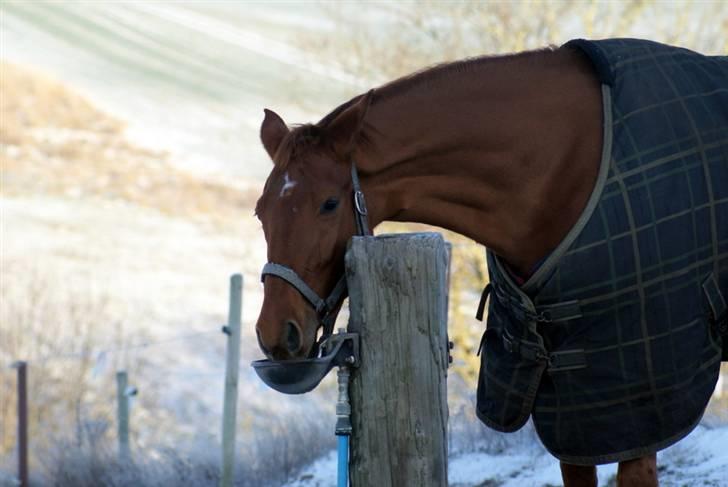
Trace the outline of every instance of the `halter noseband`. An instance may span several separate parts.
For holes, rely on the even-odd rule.
[[[318,348],[333,332],[335,317],[333,312],[346,296],[347,290],[345,275],[340,278],[327,298],[322,298],[292,269],[286,266],[268,261],[264,266],[261,275],[261,282],[264,282],[266,275],[274,275],[284,280],[294,287],[314,308],[319,319],[323,326],[323,334],[314,347],[314,354]],[[351,169],[351,175],[353,190],[353,200],[354,214],[357,227],[357,235],[362,236],[370,235],[367,217],[368,212],[365,199],[360,184],[357,170],[354,162],[352,160]]]

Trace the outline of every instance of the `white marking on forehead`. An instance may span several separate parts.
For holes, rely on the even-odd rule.
[[[295,181],[290,179],[289,174],[286,172],[284,175],[284,183],[282,187],[280,192],[279,197],[289,196],[292,190],[298,183]]]

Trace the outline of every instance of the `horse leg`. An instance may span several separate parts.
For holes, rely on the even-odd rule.
[[[596,466],[586,466],[574,465],[561,462],[560,465],[562,474],[562,478],[564,483],[564,487],[597,487],[597,483]]]
[[[617,487],[658,487],[656,459],[656,453],[647,456],[619,463],[617,478]]]

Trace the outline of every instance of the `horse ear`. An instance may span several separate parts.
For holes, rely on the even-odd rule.
[[[283,139],[289,132],[289,130],[282,118],[272,111],[264,108],[265,117],[262,123],[260,133],[261,140],[264,147],[271,159],[275,161],[274,157]]]
[[[362,128],[364,119],[372,98],[374,90],[370,90],[350,106],[343,111],[330,123],[326,129],[326,135],[332,142],[334,150],[339,156],[344,157],[348,156],[351,152],[358,136]]]

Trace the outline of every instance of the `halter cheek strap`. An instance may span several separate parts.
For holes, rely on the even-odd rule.
[[[351,176],[353,189],[354,211],[357,227],[358,235],[362,236],[371,235],[368,224],[368,211],[363,192],[362,192],[357,170],[354,162],[352,160],[351,171]]]
[[[345,277],[341,277],[330,294],[326,299],[322,298],[301,279],[291,268],[279,264],[269,262],[263,267],[261,279],[263,283],[266,275],[274,275],[286,281],[298,291],[314,308],[319,318],[324,326],[324,334],[331,334],[333,331],[333,324],[334,320],[333,312],[338,304],[344,299],[347,290]]]
[[[345,276],[341,276],[327,298],[321,298],[293,269],[277,263],[267,262],[262,270],[260,281],[264,282],[266,275],[274,275],[286,281],[298,291],[311,305],[315,310],[324,329],[321,337],[317,343],[315,349],[332,335],[335,319],[334,311],[348,294]],[[353,192],[353,201],[354,213],[357,229],[357,235],[362,236],[370,235],[368,220],[368,212],[364,195],[362,191],[355,164],[352,160],[351,173]]]

